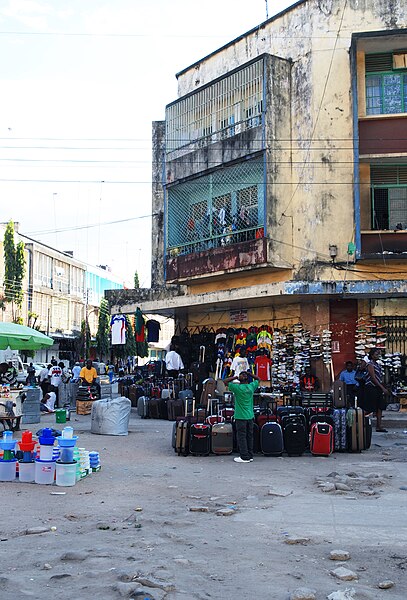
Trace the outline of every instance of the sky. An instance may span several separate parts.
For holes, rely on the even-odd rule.
[[[108,265],[114,275],[131,285],[137,270],[141,287],[150,286],[151,238],[151,139],[152,121],[165,119],[165,105],[177,98],[176,73],[243,33],[295,2],[291,0],[207,0],[201,4],[187,0],[0,0],[0,222],[18,221],[21,233],[63,251],[72,250],[75,257],[91,265]]]

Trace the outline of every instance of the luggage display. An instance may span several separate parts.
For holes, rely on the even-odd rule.
[[[333,404],[334,408],[345,408],[347,404],[347,400],[346,383],[342,381],[338,380],[333,382]]]
[[[189,433],[190,437],[189,442],[189,451],[191,455],[198,456],[206,456],[210,454],[211,448],[211,427],[209,424],[197,423],[192,425],[191,423]]]
[[[142,418],[149,418],[149,398],[145,396],[142,396],[138,398],[137,405],[137,409],[138,415]]]
[[[298,414],[296,415],[291,415],[283,416],[282,423],[284,446],[285,450],[289,456],[298,455],[302,455],[307,447],[307,436],[305,420],[305,415]]]
[[[334,429],[334,452],[343,452],[347,451],[347,430],[346,413],[346,409],[334,409],[333,413]]]
[[[224,422],[222,423],[215,423],[212,425],[211,438],[211,448],[213,453],[219,455],[225,455],[233,453],[233,430],[232,423],[228,422]]]
[[[346,415],[347,423],[347,443],[349,452],[360,452],[365,449],[366,440],[365,439],[365,420],[364,411],[360,408],[349,408]]]
[[[311,426],[310,437],[310,450],[313,455],[320,456],[328,456],[333,453],[334,445],[334,441],[333,428],[331,424],[320,422],[316,422]]]
[[[266,456],[281,456],[283,452],[284,448],[283,438],[283,434],[281,426],[276,422],[267,422],[260,428],[260,446],[262,453]]]

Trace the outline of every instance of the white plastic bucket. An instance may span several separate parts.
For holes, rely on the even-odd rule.
[[[51,461],[53,457],[54,447],[53,445],[40,445],[40,460],[43,461]]]
[[[58,486],[67,487],[75,485],[76,481],[76,476],[77,462],[64,463],[57,461],[56,464],[56,485]]]
[[[35,478],[35,463],[33,462],[19,462],[19,478],[20,482],[34,482]]]
[[[35,483],[42,484],[53,484],[55,476],[55,461],[49,461],[35,460]]]
[[[13,481],[16,477],[16,459],[11,460],[7,461],[0,460],[0,481]]]

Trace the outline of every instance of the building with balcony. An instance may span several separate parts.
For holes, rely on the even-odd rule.
[[[407,348],[407,281],[407,0],[359,2],[302,0],[178,73],[178,97],[165,108],[165,120],[153,124],[153,224],[152,289],[107,293],[113,312],[133,312],[137,305],[145,312],[174,316],[180,327],[228,327],[236,310],[242,314],[242,326],[266,323],[278,328],[300,321],[313,332],[329,328],[338,339],[332,365],[337,374],[346,359],[355,359],[354,336],[359,317],[377,317],[392,336],[392,327],[402,328],[400,347]],[[316,367],[323,379],[325,366]]]

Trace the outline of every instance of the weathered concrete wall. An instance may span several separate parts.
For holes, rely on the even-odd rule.
[[[195,80],[203,85],[261,54],[268,53],[292,60],[291,97],[291,131],[287,139],[292,139],[291,157],[288,162],[282,148],[273,168],[278,172],[270,182],[272,198],[279,197],[269,216],[269,231],[287,247],[282,257],[290,260],[289,249],[290,245],[295,271],[304,270],[318,258],[328,258],[330,243],[338,247],[338,260],[346,260],[347,245],[354,237],[353,180],[353,123],[351,93],[351,76],[349,54],[352,33],[406,27],[407,0],[352,0],[345,4],[342,0],[312,0],[300,4],[267,22],[182,72],[178,75],[179,96],[196,89]],[[272,161],[271,151],[266,159]],[[363,92],[360,100],[364,104]]]
[[[151,284],[152,288],[158,288],[164,285],[164,237],[165,233],[164,226],[164,191],[162,182],[163,180],[165,137],[165,122],[160,121],[158,122],[153,122],[152,129],[153,157],[152,155],[152,252],[151,275]]]

